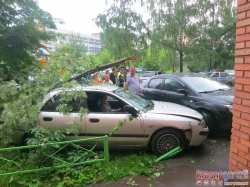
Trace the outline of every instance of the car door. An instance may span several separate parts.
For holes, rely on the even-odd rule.
[[[161,91],[163,82],[163,78],[153,78],[146,84],[148,85],[144,85],[143,90],[143,94],[146,99],[151,100],[159,100],[158,96]]]
[[[211,77],[217,80],[220,80],[220,73],[219,72],[215,72]]]
[[[142,120],[138,116],[138,119],[134,119],[130,122],[129,118],[132,115],[125,112],[124,113],[122,109],[118,112],[114,112],[110,113],[104,112],[98,112],[90,111],[90,114],[85,115],[86,129],[86,133],[87,137],[96,137],[100,136],[109,135],[113,130],[113,134],[109,138],[109,146],[123,146],[127,145],[134,146],[142,146],[144,142],[144,125]],[[107,95],[109,99],[113,102],[120,103],[120,106],[128,105],[123,100],[113,95],[106,93],[98,93]],[[98,141],[93,141],[89,143],[97,143],[97,145],[102,144]],[[87,93],[92,95],[96,93]],[[117,130],[114,129],[117,128]]]
[[[228,74],[224,72],[220,72],[220,78],[221,82],[226,83],[227,83],[227,82],[229,78]]]
[[[185,103],[189,96],[187,95],[189,94],[179,93],[177,91],[178,89],[187,90],[184,84],[183,84],[176,79],[174,78],[168,77],[170,78],[164,78],[164,82],[161,90],[158,91],[156,97],[157,100],[162,101],[170,102],[179,104],[183,105],[183,103]]]
[[[41,113],[39,117],[39,124],[46,129],[51,130],[57,129],[60,130],[65,133],[67,141],[68,140],[77,139],[86,137],[85,120],[84,118],[80,119],[79,112],[80,107],[87,108],[87,100],[81,101],[77,98],[73,100],[68,103],[72,108],[71,112],[70,113],[65,115],[57,111],[57,106],[61,104],[60,97],[60,95],[55,95],[54,94],[53,99],[49,99],[41,109]],[[73,125],[73,124],[77,126],[80,133],[78,137],[73,134],[66,134],[66,129]]]

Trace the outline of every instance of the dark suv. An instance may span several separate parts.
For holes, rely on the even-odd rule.
[[[140,76],[143,77],[151,77],[157,75],[163,74],[165,72],[159,71],[146,71]]]
[[[202,114],[211,133],[213,133],[217,127],[221,129],[225,129],[230,130],[232,126],[232,115],[233,93],[233,88],[228,86],[227,85],[207,76],[196,73],[175,73],[171,74],[164,74],[152,77],[144,83],[142,87],[143,93],[142,97],[150,100],[154,100],[171,102],[183,105],[188,107],[194,109]]]

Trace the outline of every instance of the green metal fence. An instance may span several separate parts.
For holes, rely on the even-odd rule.
[[[108,141],[108,137],[106,134],[105,136],[92,138],[80,139],[76,140],[66,141],[51,143],[36,145],[24,146],[5,148],[0,149],[0,159],[4,164],[0,165],[0,171],[3,171],[8,170],[4,168],[15,168],[15,171],[10,171],[2,173],[0,173],[0,176],[5,176],[10,175],[36,172],[48,170],[52,170],[60,168],[68,167],[77,166],[85,164],[89,164],[99,162],[104,162],[109,163],[109,154]],[[39,148],[42,150],[43,146],[54,146],[57,145],[64,145],[58,149],[53,153],[51,154],[47,154],[46,152],[42,151],[44,158],[45,157],[42,162],[43,164],[46,160],[51,159],[55,159],[53,160],[60,164],[49,167],[47,166],[43,166],[43,165],[38,168],[26,169],[24,168],[23,163],[18,163],[18,157],[19,159],[21,153],[20,150],[26,150],[24,149],[32,150],[36,150],[34,149]],[[83,154],[78,156],[78,158],[71,162],[69,162],[58,157],[58,153],[59,153],[68,146],[78,147],[76,148],[83,150],[84,152]],[[104,147],[104,153],[103,158],[99,158],[98,155],[92,150],[96,147],[95,146],[90,149],[86,149],[76,144],[86,141],[96,140],[100,140],[98,139],[103,139]],[[97,155],[90,160],[82,161],[81,160],[84,156],[89,153],[92,153],[93,155]],[[7,153],[9,153],[14,154],[10,160],[10,158],[6,158]],[[5,155],[6,156],[2,156],[1,154]]]

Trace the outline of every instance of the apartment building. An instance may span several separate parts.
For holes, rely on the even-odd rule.
[[[68,39],[70,35],[79,35],[84,38],[85,46],[86,46],[88,50],[87,54],[98,54],[100,51],[102,47],[102,43],[101,42],[99,33],[93,33],[92,35],[88,35],[71,31],[59,29],[55,30],[51,30],[51,29],[47,31],[53,32],[57,34],[60,34],[64,37],[61,37],[57,38],[57,41],[48,41],[46,45],[49,51],[54,51],[63,43],[67,43],[67,39]]]

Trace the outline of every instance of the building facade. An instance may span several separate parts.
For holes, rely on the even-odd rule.
[[[230,148],[229,171],[248,171],[249,176],[244,178],[244,179],[233,176],[231,181],[244,182],[248,182],[248,187],[250,184],[250,0],[237,0],[237,19],[236,28],[235,63],[235,81],[234,92],[233,119],[232,131]],[[236,184],[231,186],[237,186]]]
[[[97,33],[93,33],[92,35],[88,35],[71,31],[59,29],[57,30],[47,30],[47,31],[62,35],[64,37],[57,38],[57,40],[55,41],[48,41],[45,46],[49,49],[48,50],[53,52],[54,51],[58,48],[59,48],[62,43],[67,43],[67,39],[68,39],[70,35],[80,35],[83,39],[87,48],[87,54],[98,54],[102,48],[101,40],[100,39],[100,35]]]

